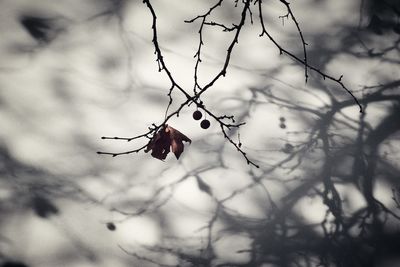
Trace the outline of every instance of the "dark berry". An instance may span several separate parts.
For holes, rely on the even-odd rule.
[[[205,119],[203,121],[202,119],[200,126],[202,127],[200,128],[206,129],[210,127],[210,121],[206,119]]]
[[[202,118],[202,114],[199,110],[195,110],[197,111],[194,111],[193,116],[194,119],[196,120],[200,120]]]
[[[279,128],[285,129],[286,127],[287,126],[283,123],[282,122],[279,126],[281,127]]]
[[[116,230],[116,227],[114,223],[110,222],[109,221],[106,225],[109,230],[112,231]]]
[[[282,122],[284,122],[286,120],[285,117],[281,117],[278,119]]]

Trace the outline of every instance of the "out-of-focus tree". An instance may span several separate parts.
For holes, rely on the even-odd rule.
[[[83,23],[102,23],[115,26],[126,64],[127,84],[122,93],[130,101],[136,101],[128,95],[138,96],[137,89],[145,95],[156,88],[157,114],[143,113],[139,105],[127,110],[119,103],[102,114],[116,113],[123,122],[95,128],[95,133],[106,131],[112,134],[94,145],[92,131],[90,137],[78,136],[69,143],[78,144],[85,156],[91,158],[78,173],[72,170],[84,159],[74,161],[76,165],[58,172],[33,163],[29,164],[9,151],[6,141],[1,148],[3,182],[9,193],[6,201],[1,200],[0,209],[8,214],[17,209],[22,213],[29,211],[42,220],[51,221],[62,217],[68,205],[63,206],[62,199],[72,199],[80,205],[92,205],[113,215],[99,223],[105,233],[114,235],[145,232],[152,241],[139,245],[113,244],[117,252],[122,254],[127,265],[152,266],[396,266],[400,261],[398,254],[400,236],[399,135],[400,126],[399,33],[400,9],[398,1],[361,1],[357,3],[322,1],[299,2],[250,0],[236,1],[220,0],[186,9],[186,4],[152,0],[144,0],[142,4],[125,1],[104,1],[104,9],[87,16]],[[34,55],[51,47],[71,31],[72,21],[63,17],[40,16],[32,13],[20,15],[19,24],[36,44],[26,51]],[[136,87],[134,74],[135,58],[145,52],[134,54],[135,46],[133,39],[142,41],[142,51],[153,51],[146,59],[155,70],[148,82]],[[70,242],[76,245],[90,263],[99,264],[102,256],[95,248],[72,235]],[[138,37],[130,29],[130,9],[145,11],[147,15],[139,18],[145,38]],[[118,131],[107,127],[126,125],[124,121],[140,121],[134,128],[139,134],[128,137],[117,137]],[[187,31],[173,30],[171,36],[162,34],[180,13],[190,13],[191,17],[179,21]],[[25,266],[2,252],[3,266]],[[98,153],[114,156],[92,158],[95,147],[111,145]],[[117,61],[109,58],[101,63],[109,73]],[[175,58],[183,57],[192,68],[179,68]],[[75,108],[74,119],[79,120],[86,111]],[[253,49],[252,43],[263,42],[265,50]],[[184,126],[194,123],[201,133]],[[188,46],[173,47],[177,39]],[[122,111],[133,111],[133,119]],[[150,152],[152,156],[166,162],[154,159],[141,151]],[[103,189],[106,193],[97,192],[91,186]],[[143,222],[129,227],[129,221]],[[171,160],[172,151],[179,161]],[[67,72],[73,68],[65,67],[62,71]],[[135,147],[124,151],[126,145]],[[171,12],[162,12],[167,6]],[[88,127],[84,122],[78,128]],[[153,232],[144,231],[148,226]]]

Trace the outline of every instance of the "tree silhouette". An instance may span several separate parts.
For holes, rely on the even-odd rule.
[[[13,58],[26,56],[27,67],[16,60],[17,68],[8,62],[1,66],[0,100],[6,115],[0,118],[11,130],[5,130],[1,137],[0,193],[0,265],[5,266],[55,266],[59,265],[118,266],[398,266],[400,205],[399,166],[400,95],[399,90],[399,4],[395,1],[317,1],[299,2],[250,0],[182,3],[148,0],[141,2],[112,0],[90,5],[92,12],[71,16],[78,10],[67,4],[74,12],[47,14],[30,11],[19,14],[15,20],[23,34],[25,43],[13,45]],[[49,78],[49,84],[22,80],[35,67],[41,70],[34,75]],[[96,64],[84,65],[85,52],[98,50],[102,43],[103,36],[107,48],[95,53]],[[17,88],[27,86],[35,89],[34,94]],[[147,151],[164,163],[154,159],[140,151]],[[115,136],[133,132],[132,138]],[[77,62],[66,60],[77,53]],[[116,158],[94,156],[99,152]],[[96,138],[104,132],[107,136],[97,142]]]
[[[235,123],[234,117],[228,115],[218,116],[206,108],[200,96],[227,72],[233,49],[239,41],[239,35],[247,19],[253,24],[252,5],[258,6],[258,16],[262,31],[260,36],[266,35],[271,42],[278,48],[280,54],[285,54],[304,66],[306,83],[309,77],[308,71],[312,71],[334,82],[354,98],[350,100],[338,100],[334,93],[328,92],[330,104],[325,104],[323,109],[295,103],[292,99],[282,98],[270,90],[263,88],[248,88],[253,96],[248,105],[258,105],[260,97],[272,104],[315,118],[308,131],[302,132],[308,136],[306,140],[295,145],[288,143],[281,150],[288,156],[257,175],[250,170],[247,174],[252,177],[252,182],[223,199],[215,198],[211,188],[202,178],[202,170],[186,175],[178,181],[191,177],[196,177],[199,189],[214,199],[216,208],[212,217],[205,228],[208,232],[208,240],[204,250],[199,253],[183,253],[170,247],[155,247],[147,249],[154,252],[174,254],[183,265],[206,266],[260,266],[265,263],[280,266],[376,266],[386,257],[391,257],[399,244],[392,239],[398,233],[388,233],[385,229],[387,223],[400,218],[397,212],[374,197],[374,188],[377,177],[377,166],[386,161],[379,156],[378,148],[382,143],[399,130],[398,92],[391,92],[397,88],[398,81],[393,81],[386,84],[362,89],[363,96],[358,100],[342,81],[343,75],[336,79],[321,69],[310,65],[307,59],[307,45],[297,19],[288,2],[280,1],[287,9],[287,14],[280,17],[283,21],[290,18],[295,25],[300,38],[304,60],[281,46],[269,32],[264,22],[263,1],[252,1],[234,2],[235,8],[241,7],[241,19],[231,26],[209,19],[213,11],[221,6],[223,1],[219,1],[205,13],[185,22],[190,23],[200,21],[199,34],[199,44],[195,56],[193,97],[176,82],[171,71],[164,60],[157,37],[157,15],[150,1],[144,1],[152,15],[153,41],[160,71],[165,71],[172,85],[168,95],[170,99],[164,121],[159,125],[155,125],[145,134],[131,138],[103,137],[103,139],[115,139],[131,141],[137,138],[146,137],[150,139],[172,116],[178,115],[181,110],[192,103],[217,121],[225,138],[244,156],[248,164],[258,167],[241,148],[241,142],[233,140],[227,132],[233,126],[236,132],[243,123],[234,125],[227,124],[222,120],[230,119]],[[202,86],[198,80],[198,69],[202,59],[202,49],[205,44],[203,36],[206,27],[219,27],[225,32],[234,32],[234,37],[228,48],[222,68],[210,82]],[[322,160],[318,160],[320,168],[317,174],[311,175],[287,194],[279,205],[275,204],[262,181],[267,178],[269,173],[281,168],[292,172],[300,168],[303,164],[317,149]],[[267,219],[252,221],[228,209],[224,203],[249,188],[262,185],[270,200],[271,206]],[[223,262],[219,263],[213,245],[224,235],[220,233],[214,234],[213,226],[217,220],[224,221],[227,232],[239,232],[250,236],[252,246],[247,250],[241,250],[236,253],[249,253],[248,261],[243,263]],[[291,210],[304,195],[321,198],[326,210],[324,218],[316,225],[304,224]],[[362,195],[366,202],[364,207],[352,213],[345,213],[343,192],[339,192],[338,186],[350,184]],[[365,118],[369,106],[382,101],[396,103],[378,125],[371,127]],[[373,14],[368,28],[379,35],[384,30],[392,27],[396,32],[396,24],[388,20],[384,23]],[[175,112],[167,113],[173,99],[171,95],[175,88],[181,91],[187,98]],[[357,120],[342,115],[343,110],[357,104],[361,112]],[[397,21],[399,13],[396,5],[384,2],[381,12],[393,12]],[[100,153],[114,156],[138,152],[145,147],[122,153]],[[343,160],[350,161],[347,173],[342,173]],[[340,128],[346,126],[352,133],[341,134]],[[153,261],[122,249],[130,254],[142,260]],[[281,116],[281,128],[286,128],[285,118]],[[162,186],[153,197],[156,203],[158,193],[166,188]],[[351,47],[337,50],[351,52]],[[308,88],[304,93],[314,96]],[[372,6],[381,4],[372,2],[367,4]],[[393,198],[396,202],[395,188]]]
[[[224,115],[220,116],[216,115],[206,107],[204,103],[201,99],[201,95],[211,88],[220,78],[225,76],[228,68],[234,47],[239,41],[239,37],[247,19],[253,24],[253,18],[252,5],[257,6],[258,10],[259,23],[262,29],[260,37],[265,35],[278,49],[280,54],[287,55],[304,66],[305,74],[305,81],[307,82],[309,69],[322,76],[324,80],[327,79],[334,81],[349,93],[362,112],[362,106],[350,90],[346,87],[342,81],[343,74],[338,79],[308,64],[307,57],[306,43],[298,22],[288,2],[284,0],[279,1],[287,10],[287,14],[279,17],[283,19],[290,18],[295,25],[298,32],[303,50],[303,60],[281,46],[268,31],[264,22],[263,5],[262,0],[250,1],[252,0],[242,1],[242,8],[238,0],[233,2],[234,7],[240,9],[240,20],[230,26],[208,19],[216,9],[222,5],[223,0],[220,0],[205,13],[194,18],[184,22],[188,23],[201,22],[198,32],[199,34],[199,41],[198,48],[194,56],[196,60],[194,68],[193,95],[179,85],[165,61],[158,41],[157,18],[156,12],[153,7],[150,1],[142,1],[146,5],[151,13],[152,19],[153,43],[159,72],[164,71],[170,80],[171,86],[168,93],[169,101],[165,114],[165,119],[161,124],[157,125],[153,123],[148,132],[137,136],[128,138],[122,137],[102,137],[102,139],[109,139],[131,141],[140,138],[146,138],[150,139],[148,145],[142,146],[136,149],[120,153],[98,152],[98,154],[103,154],[115,156],[136,153],[144,149],[157,138],[157,133],[164,132],[163,128],[171,117],[175,116],[179,116],[180,111],[187,106],[194,105],[211,117],[218,123],[224,136],[243,156],[248,164],[258,167],[247,155],[241,148],[241,142],[233,140],[229,135],[229,131],[233,128],[238,128],[245,123],[235,124],[235,118],[231,115]],[[218,27],[222,28],[224,32],[233,32],[233,38],[228,47],[222,68],[211,80],[203,85],[200,84],[198,71],[202,58],[202,48],[204,44],[203,36],[207,26],[212,27]],[[186,100],[175,110],[169,113],[169,109],[173,101],[172,93],[174,89],[178,90],[185,96]],[[202,128],[208,128],[209,124],[208,120],[203,120],[207,125],[202,124]]]

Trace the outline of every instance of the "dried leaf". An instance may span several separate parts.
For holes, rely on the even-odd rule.
[[[172,127],[167,125],[165,125],[155,134],[145,150],[146,153],[152,150],[151,155],[155,158],[162,160],[164,160],[172,148],[172,151],[175,155],[178,160],[184,149],[183,141],[191,143],[191,141],[188,137]]]
[[[148,145],[145,151],[146,153],[152,150],[152,151],[151,155],[155,158],[162,160],[164,160],[169,152],[170,152],[171,141],[167,132],[166,134],[166,127],[164,127],[156,133]]]
[[[183,141],[191,143],[191,141],[188,137],[177,130],[169,126],[166,127],[166,132],[168,132],[170,137],[171,143],[172,152],[174,153],[177,159],[179,159],[180,156],[184,149]]]

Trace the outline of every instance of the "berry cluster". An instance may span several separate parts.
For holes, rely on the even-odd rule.
[[[206,119],[203,119],[200,124],[201,128],[206,129],[208,129],[210,126],[210,121]],[[196,120],[200,120],[202,118],[202,114],[201,111],[197,110],[193,112],[193,118]]]

